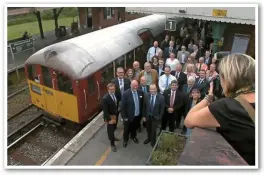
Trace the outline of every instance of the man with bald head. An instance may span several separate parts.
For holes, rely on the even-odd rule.
[[[136,80],[132,80],[130,87],[130,89],[126,90],[123,94],[121,102],[121,112],[123,120],[124,125],[123,140],[124,138],[123,147],[127,147],[127,143],[129,139],[129,134],[134,143],[138,144],[139,142],[137,138],[136,137],[137,133],[136,131],[138,127],[138,124],[141,119],[143,113],[144,97],[144,93],[138,89],[138,81]]]
[[[141,71],[139,75],[139,79],[141,79],[142,76],[144,76],[146,80],[146,84],[148,85],[152,84],[156,84],[157,86],[158,80],[158,74],[156,70],[151,68],[151,64],[148,62],[147,61],[144,65],[144,70]]]
[[[141,71],[140,67],[140,63],[137,61],[136,60],[133,64],[133,79],[138,80],[140,80],[138,78]]]
[[[158,46],[158,41],[156,41],[153,43],[153,47],[150,47],[147,54],[147,59],[146,57],[147,61],[146,59],[147,62],[151,62],[152,57],[156,55],[157,57],[160,49],[161,50]]]

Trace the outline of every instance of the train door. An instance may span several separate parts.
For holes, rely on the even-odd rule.
[[[35,105],[40,108],[45,110],[46,109],[46,105],[45,100],[43,93],[44,93],[43,90],[41,83],[43,83],[43,81],[41,77],[42,73],[41,68],[39,65],[27,65],[26,68],[27,76],[28,80],[28,84],[31,98],[31,103]]]
[[[58,116],[59,114],[59,113],[56,96],[55,85],[54,79],[52,77],[52,70],[47,67],[43,66],[41,66],[43,78],[43,95],[45,99],[46,105],[46,111],[50,113],[55,116]]]
[[[77,99],[77,95],[76,82],[71,79],[65,74],[64,74],[61,72],[56,72],[57,78],[58,91],[56,92],[57,97],[57,101],[59,113],[60,116],[68,120],[74,121],[75,122],[79,122],[79,116]]]
[[[108,82],[109,84],[114,77],[113,63],[111,63],[109,64],[103,68],[101,70],[101,79],[100,88],[102,96],[107,92],[107,88]]]
[[[100,81],[101,83],[101,74],[99,71],[93,74],[88,77],[84,87],[84,90],[85,106],[87,106],[86,109],[90,115],[91,118],[96,111],[97,113],[98,107],[100,104],[101,96],[104,94],[101,94],[100,85],[101,87]]]
[[[133,68],[134,56],[133,57],[134,51],[133,49],[132,51],[126,54],[126,68]]]

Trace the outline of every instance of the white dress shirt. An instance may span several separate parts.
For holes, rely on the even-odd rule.
[[[164,73],[161,77],[160,75],[159,82],[160,93],[163,94],[163,91],[166,89],[167,83],[166,85],[167,81],[167,77]],[[171,83],[171,81],[176,80],[175,76],[171,75],[169,75],[168,78],[168,87],[167,88],[169,88]]]
[[[158,54],[161,49],[159,47],[155,48],[156,47],[153,47],[149,48],[147,56],[146,60],[147,58],[147,62],[152,60],[152,57],[156,55],[157,57],[158,55]],[[155,54],[155,50],[156,48],[156,52]]]
[[[171,71],[175,71],[176,69],[176,65],[179,64],[179,60],[175,58],[172,62],[171,58],[168,58],[166,61],[165,65],[170,66],[171,70]]]

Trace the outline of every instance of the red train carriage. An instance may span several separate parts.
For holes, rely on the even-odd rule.
[[[153,41],[159,37],[163,38],[164,29],[166,17],[163,15],[151,15],[146,17],[141,18],[84,35],[46,47],[32,55],[25,63],[26,74],[32,102],[37,107],[54,116],[78,123],[84,123],[91,118],[94,114],[98,112],[101,98],[106,91],[106,84],[115,77],[115,69],[120,66],[125,68],[132,67],[132,63],[136,60],[144,63],[146,58],[143,48],[149,48]]]

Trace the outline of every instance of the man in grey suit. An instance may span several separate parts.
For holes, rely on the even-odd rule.
[[[163,116],[165,105],[164,96],[158,93],[157,92],[157,88],[155,84],[151,84],[150,87],[150,93],[146,94],[145,93],[144,102],[144,116],[143,120],[147,121],[147,129],[148,137],[144,142],[144,144],[148,144],[150,141],[153,148],[156,142],[156,132],[158,125],[161,121],[162,116]]]
[[[177,58],[182,65],[186,63],[188,58],[190,54],[187,50],[186,52],[186,46],[182,45],[181,50],[182,51],[178,51],[177,56]]]

